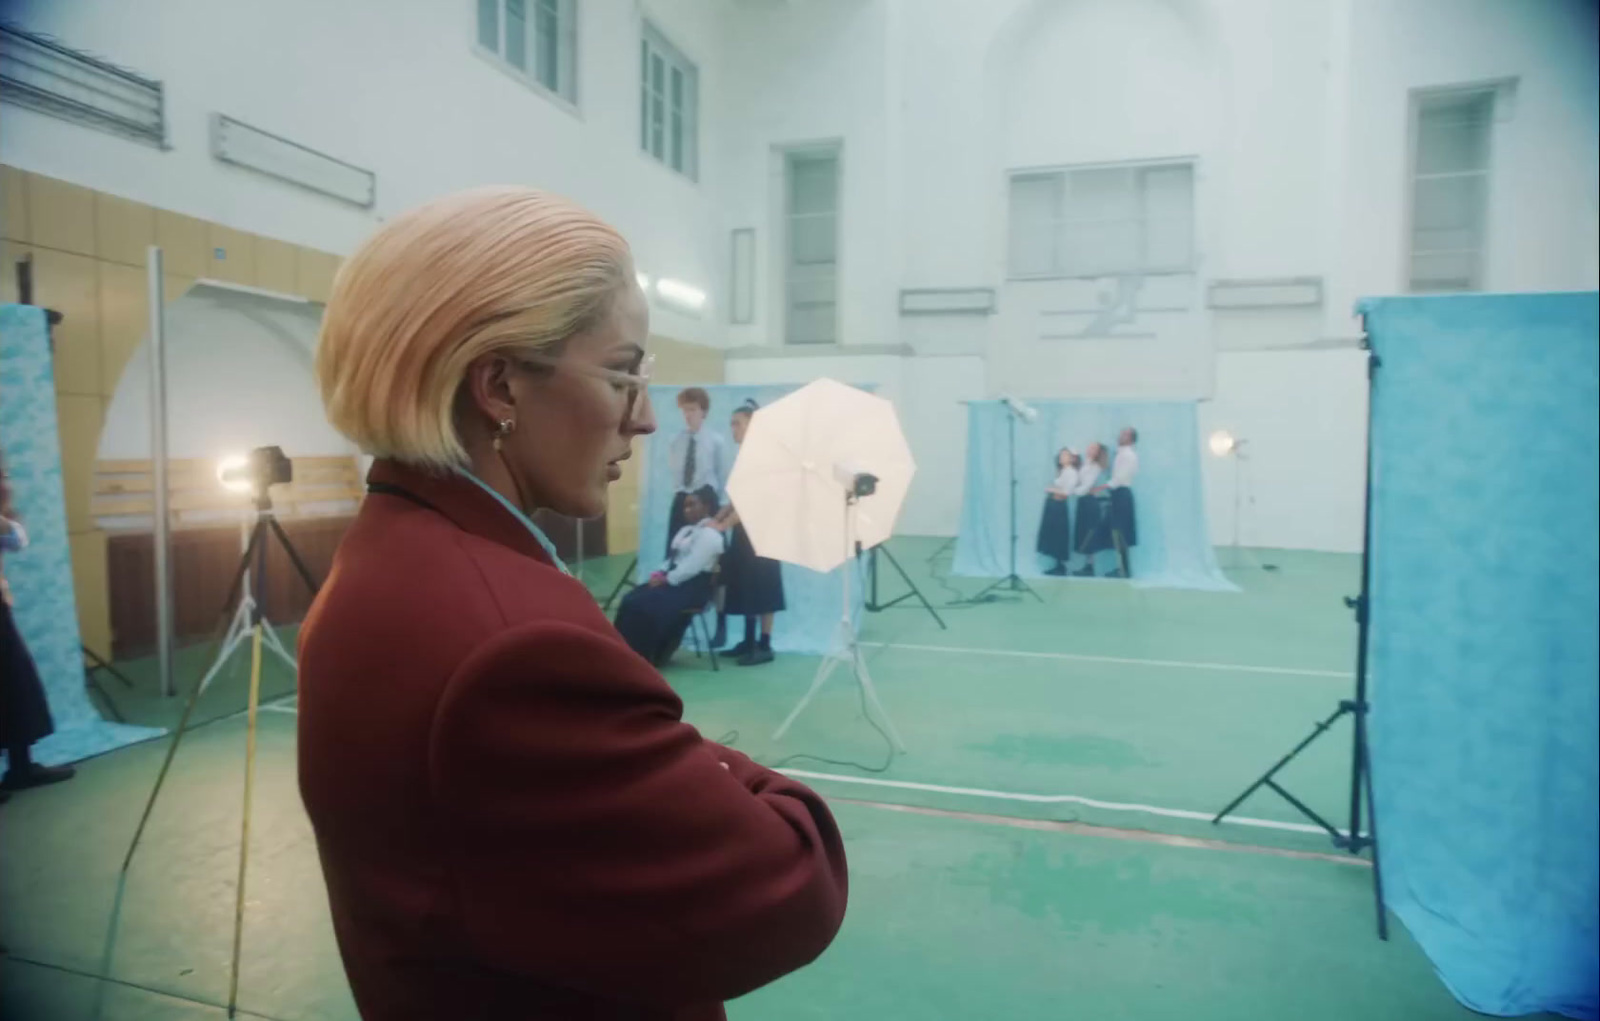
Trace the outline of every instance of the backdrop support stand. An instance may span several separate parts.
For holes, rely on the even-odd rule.
[[[982,602],[991,600],[999,593],[1015,594],[1026,593],[1042,603],[1042,598],[1017,574],[1017,552],[1018,536],[1017,513],[1017,481],[1015,446],[1016,413],[1012,412],[1007,417],[1008,437],[1010,530],[1009,541],[1009,573],[972,597],[969,602]]]
[[[1361,564],[1360,594],[1343,600],[1354,612],[1358,628],[1355,698],[1340,701],[1333,713],[1315,725],[1311,733],[1228,804],[1211,821],[1217,825],[1257,790],[1267,786],[1303,815],[1328,832],[1335,846],[1355,854],[1371,848],[1378,937],[1388,940],[1387,912],[1383,889],[1367,727],[1370,704],[1368,700],[1368,675],[1372,494],[1372,400],[1380,359],[1370,351],[1370,344],[1364,336],[1361,349],[1368,351],[1368,397],[1365,476],[1364,529]],[[1350,790],[1349,828],[1343,833],[1278,783],[1276,775],[1344,715],[1350,715],[1353,721]]]
[[[868,550],[868,590],[864,609],[870,612],[881,612],[912,598],[918,599],[942,630],[949,629],[897,560],[883,543]],[[878,573],[878,559],[880,550],[908,587],[908,591],[887,602],[879,602]],[[857,556],[862,553],[857,542]]]

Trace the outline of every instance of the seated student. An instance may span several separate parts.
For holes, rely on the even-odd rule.
[[[686,524],[670,539],[670,555],[662,568],[651,575],[647,585],[632,590],[621,600],[614,625],[632,650],[659,667],[664,665],[680,643],[690,621],[685,611],[702,609],[712,596],[712,570],[724,548],[724,535],[711,525],[710,517],[719,507],[715,491],[708,486],[682,496],[682,507]]]
[[[1046,498],[1042,514],[1036,546],[1038,553],[1054,561],[1055,565],[1044,572],[1050,575],[1063,576],[1067,574],[1067,563],[1071,557],[1073,549],[1069,502],[1077,485],[1078,471],[1082,461],[1080,456],[1068,448],[1061,448],[1056,457],[1057,476],[1051,485],[1046,488]]]

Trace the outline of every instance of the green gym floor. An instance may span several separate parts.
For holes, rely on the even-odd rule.
[[[1355,558],[1301,553],[1262,554],[1276,568],[1233,571],[1242,594],[1139,590],[1117,582],[1038,581],[1040,597],[947,608],[985,582],[944,577],[950,554],[939,541],[903,539],[891,547],[948,623],[944,631],[914,602],[866,617],[861,632],[876,689],[910,750],[881,771],[889,745],[865,719],[849,675],[836,675],[780,742],[770,736],[807,687],[818,660],[788,655],[763,668],[711,667],[686,649],[667,673],[696,726],[765,762],[798,772],[832,800],[850,852],[852,901],[843,932],[817,964],[730,1005],[733,1021],[1027,1021],[1051,1019],[1345,1019],[1418,1021],[1475,1017],[1452,1000],[1403,926],[1393,921],[1388,944],[1375,938],[1370,867],[1337,851],[1320,831],[1270,793],[1257,793],[1220,827],[1208,819],[1351,694],[1355,627],[1341,601],[1357,584]],[[245,741],[244,656],[203,697],[131,869],[119,884],[120,863],[166,746],[154,741],[83,763],[73,782],[15,795],[0,818],[0,1017],[33,1021],[114,1021],[225,1016]],[[293,676],[270,660],[264,678],[240,996],[241,1016],[276,1019],[355,1019],[329,923],[313,840],[295,788]],[[1282,774],[1286,786],[1331,821],[1348,821],[1349,722],[1343,720]],[[171,726],[180,706],[155,694],[151,663],[121,663],[134,688],[104,676],[101,683],[129,721]],[[625,565],[618,557],[584,565],[583,578],[602,596]],[[209,662],[206,648],[181,652],[177,674],[186,684]],[[886,568],[883,597],[901,592]]]

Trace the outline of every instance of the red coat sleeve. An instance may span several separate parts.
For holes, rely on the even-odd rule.
[[[568,988],[652,1005],[681,1006],[735,998],[816,959],[843,923],[848,885],[841,835],[822,799],[806,787],[709,741],[680,719],[681,703],[655,672],[618,642],[570,624],[542,623],[511,630],[471,657],[448,686],[436,714],[430,749],[432,793],[442,813],[466,937],[484,960]]]

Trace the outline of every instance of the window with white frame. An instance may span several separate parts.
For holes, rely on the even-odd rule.
[[[1013,279],[1071,278],[1192,272],[1194,265],[1194,175],[1190,162],[1163,162],[1013,172],[1010,178],[1008,276]]]
[[[1494,119],[1495,89],[1485,88],[1420,94],[1414,98],[1412,173],[1410,184],[1410,228],[1407,279],[1409,290],[1417,293],[1475,291],[1483,288],[1483,263],[1488,200],[1491,133]]]
[[[641,43],[641,146],[644,152],[693,180],[697,178],[698,97],[698,68],[649,23],[644,23]]]
[[[795,150],[785,154],[785,338],[788,343],[835,343],[837,339],[838,229],[840,161],[838,148]]]
[[[508,70],[569,103],[576,103],[576,0],[476,0],[477,20],[477,45]]]

